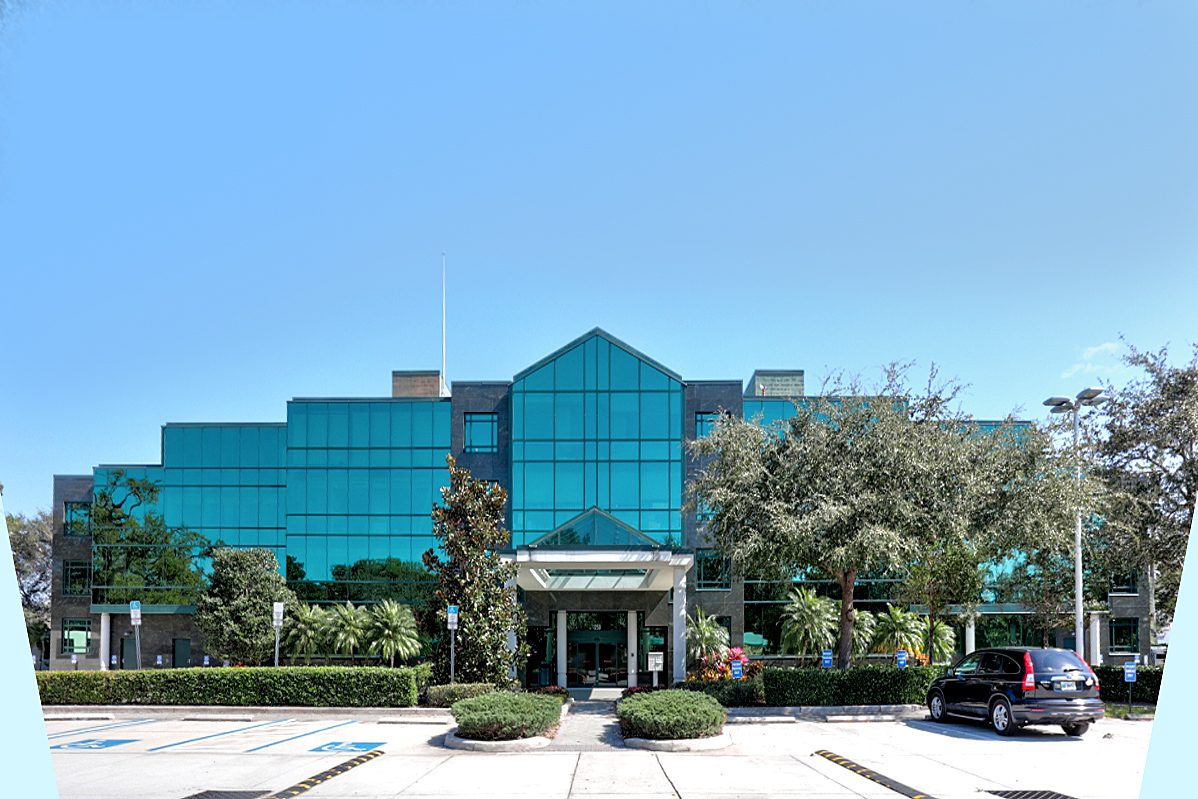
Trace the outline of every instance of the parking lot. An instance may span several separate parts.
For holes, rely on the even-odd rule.
[[[728,724],[733,746],[717,752],[665,754],[597,747],[594,751],[487,754],[451,751],[439,744],[453,722],[445,715],[388,718],[331,712],[296,714],[255,712],[251,714],[199,714],[203,720],[186,720],[180,715],[122,712],[103,720],[48,720],[46,725],[62,799],[182,799],[204,791],[239,791],[238,799],[257,799],[298,786],[304,798],[363,797],[615,797],[716,797],[802,795],[808,797],[898,797],[902,794],[815,753],[822,750],[853,762],[886,780],[908,786],[931,799],[985,799],[991,790],[1049,790],[1074,799],[1128,799],[1137,796],[1152,723],[1104,719],[1082,739],[1069,739],[1056,728],[1028,728],[1005,740],[978,724],[937,725],[925,720],[831,723],[801,722]],[[344,764],[350,767],[314,782],[307,779]],[[363,753],[383,752],[365,761]]]

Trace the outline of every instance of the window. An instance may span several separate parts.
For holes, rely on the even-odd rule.
[[[1115,653],[1137,653],[1139,649],[1139,618],[1113,618],[1110,622],[1109,630],[1110,634],[1110,652]]]
[[[700,525],[710,521],[714,518],[714,512],[702,500],[698,500],[696,507],[696,520]]]
[[[62,568],[62,596],[84,597],[91,595],[91,561],[84,561],[64,560]]]
[[[498,415],[494,413],[465,413],[464,418],[464,451],[468,453],[496,453],[498,449]]]
[[[64,522],[65,534],[79,536],[91,534],[91,507],[89,502],[65,502],[64,507]]]
[[[62,619],[61,654],[87,654],[90,642],[91,619]]]
[[[1114,578],[1110,593],[1117,594],[1125,594],[1134,595],[1138,594],[1137,574],[1134,571]]]
[[[696,553],[696,570],[697,590],[731,590],[731,571],[729,559],[721,556],[715,549],[699,549]]]
[[[718,418],[719,414],[715,412],[697,412],[695,415],[695,438],[699,439],[704,437],[711,433]]]

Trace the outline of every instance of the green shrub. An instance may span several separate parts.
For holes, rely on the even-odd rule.
[[[1094,667],[1094,671],[1100,682],[1100,697],[1105,702],[1128,702],[1128,686],[1131,685],[1131,697],[1133,702],[1157,704],[1164,666],[1137,666],[1137,680],[1133,683],[1124,683],[1122,665],[1104,666]]]
[[[458,737],[476,740],[512,740],[542,735],[559,723],[562,703],[556,696],[525,693],[518,694],[493,690],[487,694],[460,700],[452,705],[451,711],[458,725],[457,733]]]
[[[689,680],[674,684],[676,689],[700,692],[712,697],[724,707],[738,707],[765,705],[765,696],[761,676],[737,680]]]
[[[472,698],[497,691],[497,687],[490,683],[455,683],[447,685],[430,685],[428,689],[428,705],[434,707],[450,707],[460,700]]]
[[[643,738],[659,740],[672,740],[710,737],[720,734],[726,718],[726,711],[715,699],[702,693],[686,690],[661,690],[633,695],[618,702],[617,711],[622,733],[625,738]]]
[[[901,669],[889,666],[862,666],[843,670],[814,668],[768,668],[764,670],[762,679],[765,704],[772,706],[821,706],[856,705],[923,704],[930,684],[945,672],[942,667],[912,666]]]
[[[327,707],[403,707],[416,705],[418,695],[418,673],[412,668],[352,667],[235,667],[231,668],[189,668],[133,671],[41,672],[36,675],[42,704],[185,705],[213,705],[236,706],[264,705]]]
[[[419,704],[427,704],[428,689],[432,680],[432,664],[426,662],[410,668],[414,673],[417,686]]]
[[[563,704],[569,700],[570,696],[567,689],[556,685],[550,685],[537,688],[532,692],[539,695],[555,696]]]

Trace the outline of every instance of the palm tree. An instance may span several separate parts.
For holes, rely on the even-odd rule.
[[[873,648],[877,651],[893,653],[903,649],[914,654],[920,652],[925,628],[920,616],[913,612],[887,604],[887,610],[877,615]]]
[[[801,657],[807,655],[813,656],[834,643],[838,632],[838,614],[836,602],[827,598],[818,596],[811,588],[799,587],[791,590],[790,600],[782,612],[782,646],[784,651],[788,650]]]
[[[955,653],[955,634],[951,626],[942,619],[936,619],[932,624],[932,633],[929,637],[928,629],[930,617],[922,617],[921,641],[925,643],[931,638],[932,644],[932,650],[929,654],[931,663],[950,661]]]
[[[702,608],[697,607],[695,614],[687,619],[686,635],[687,657],[692,664],[697,664],[713,656],[722,659],[727,653],[729,642],[728,631],[716,616],[705,614]]]
[[[856,658],[865,657],[873,647],[877,622],[875,615],[868,611],[855,609],[854,614],[852,655]]]
[[[421,646],[416,621],[410,608],[395,601],[388,599],[370,609],[370,623],[368,633],[371,643],[371,649],[390,661],[390,665],[394,667],[397,654],[401,659],[411,658],[420,652]]]
[[[367,636],[370,625],[370,616],[365,608],[358,608],[348,601],[343,605],[333,605],[329,620],[329,632],[332,649],[340,653],[350,655],[351,665],[356,650],[368,640]]]
[[[310,666],[312,655],[325,648],[328,621],[326,612],[317,605],[298,605],[288,619],[284,643],[292,656],[304,655],[306,664]]]

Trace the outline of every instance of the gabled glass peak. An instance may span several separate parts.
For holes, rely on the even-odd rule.
[[[615,549],[626,548],[643,549],[648,548],[661,549],[660,543],[607,513],[597,507],[592,507],[553,530],[528,544],[528,548],[551,549]]]

